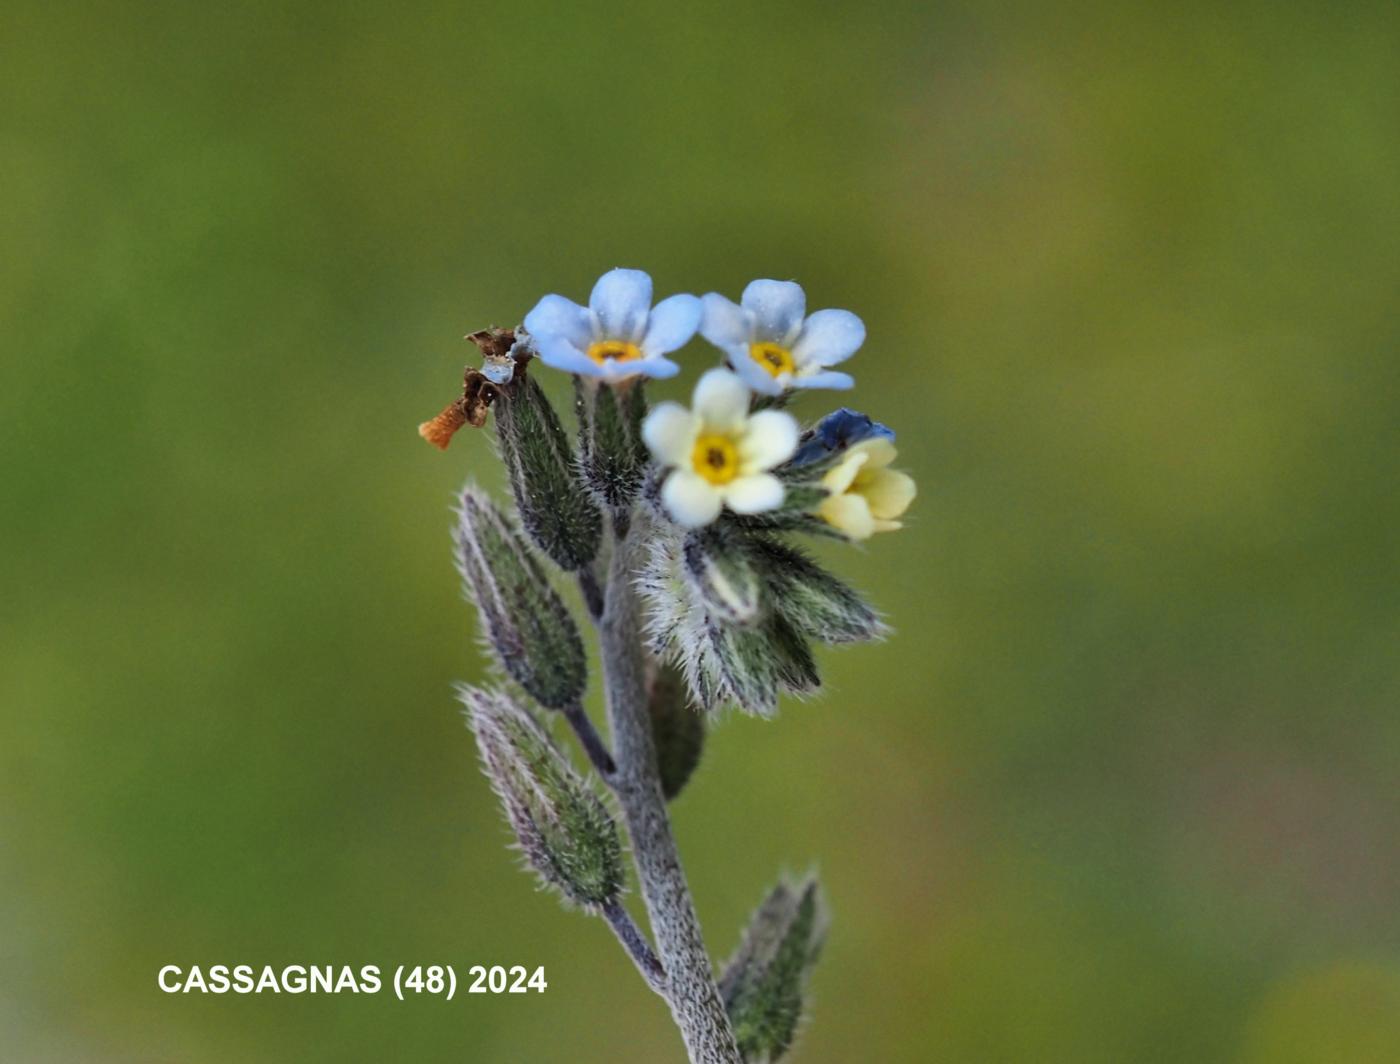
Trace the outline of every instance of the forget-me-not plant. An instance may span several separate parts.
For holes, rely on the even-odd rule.
[[[790,281],[754,280],[736,304],[721,295],[673,295],[652,306],[652,279],[640,270],[614,269],[599,278],[585,307],[557,294],[542,297],[516,330],[486,329],[468,337],[482,350],[482,365],[466,370],[462,395],[419,431],[443,449],[463,425],[483,427],[492,413],[515,508],[510,514],[474,484],[463,489],[455,529],[456,563],[498,678],[460,691],[485,771],[529,868],[564,901],[606,921],[649,987],[666,1000],[692,1063],[776,1062],[792,1045],[805,1008],[807,977],[823,944],[827,919],[816,876],[782,880],[767,893],[716,979],[671,831],[668,808],[701,763],[707,729],[724,706],[768,718],[784,695],[808,695],[821,686],[813,644],[838,645],[880,638],[887,628],[863,597],[791,542],[799,534],[858,540],[895,528],[915,495],[913,479],[890,467],[896,456],[891,429],[842,407],[804,428],[789,407],[801,390],[853,387],[853,377],[831,368],[850,358],[866,339],[863,322],[847,310],[806,311],[804,290]],[[680,372],[673,356],[698,333],[721,352],[696,382],[689,403],[647,401],[647,382]],[[582,627],[596,631],[605,692],[607,739],[584,710],[589,668]],[[568,432],[536,376],[539,365],[571,377],[576,430]],[[617,815],[625,824],[649,935],[623,903],[627,878]],[[546,727],[551,714],[561,718],[577,739],[592,772],[580,773]],[[577,624],[556,587],[561,574],[577,585],[590,623]]]

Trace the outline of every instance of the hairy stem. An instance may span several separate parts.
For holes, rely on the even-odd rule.
[[[612,784],[616,771],[615,763],[602,738],[581,706],[576,704],[563,709],[563,715],[573,730],[594,768],[603,778],[606,783]]]
[[[651,989],[664,998],[666,994],[666,979],[664,969],[641,931],[621,903],[615,899],[604,904],[601,910],[604,917]]]
[[[743,1064],[715,982],[685,877],[681,867],[659,779],[647,705],[642,638],[632,564],[641,538],[646,535],[646,523],[639,513],[629,532],[619,536],[614,548],[600,633],[609,718],[618,762],[615,787],[626,821],[643,897],[666,978],[665,996],[693,1064]]]

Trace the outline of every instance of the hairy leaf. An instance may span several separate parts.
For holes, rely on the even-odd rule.
[[[524,857],[546,886],[557,889],[567,900],[593,910],[617,898],[624,881],[621,844],[615,823],[593,791],[580,779],[532,715],[500,691],[463,687],[459,692],[478,743],[483,769],[498,797]]]
[[[807,980],[824,943],[827,922],[814,876],[797,886],[779,882],[753,915],[737,949],[724,968],[719,988],[746,1064],[768,1064],[781,1058],[794,1040],[803,1012]]]
[[[649,709],[663,794],[668,801],[674,799],[681,791],[698,765],[702,754],[705,737],[705,723],[703,714],[689,704],[686,681],[679,670],[672,664],[658,664],[653,668],[649,686]]]

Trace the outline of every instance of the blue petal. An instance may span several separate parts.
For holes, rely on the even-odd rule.
[[[798,450],[790,461],[790,466],[800,466],[810,464],[865,440],[875,438],[894,439],[896,434],[886,426],[874,421],[866,415],[846,408],[840,408],[825,417],[812,428],[804,432]]]
[[[702,310],[700,299],[692,295],[678,294],[661,301],[651,310],[647,321],[646,330],[640,345],[643,352],[647,357],[660,355],[679,349],[692,339],[700,323]]]
[[[597,317],[601,332],[599,339],[618,340],[637,343],[646,324],[653,291],[652,280],[646,272],[630,269],[614,269],[604,274],[595,285],[590,296],[589,307]]]
[[[605,367],[604,374],[612,381],[635,375],[640,375],[655,379],[668,379],[680,372],[680,365],[659,355],[628,362],[618,362],[610,360]]]
[[[785,347],[791,347],[802,324],[805,311],[805,296],[802,287],[793,282],[770,280],[755,280],[746,287],[741,298],[742,306],[752,312],[755,324],[755,334],[758,339],[776,342]]]
[[[560,295],[553,294],[544,296],[524,318],[525,329],[534,337],[554,336],[562,338],[577,347],[585,349],[593,339],[591,317],[587,309]]]
[[[597,377],[605,375],[602,367],[577,347],[560,337],[548,334],[536,339],[535,345],[541,361],[546,365],[566,372],[587,376]]]
[[[835,309],[818,310],[807,318],[792,351],[794,359],[799,367],[810,365],[823,366],[835,365],[850,357],[864,342],[866,331],[862,320],[850,311]]]
[[[781,394],[783,388],[776,378],[751,357],[747,346],[736,346],[726,350],[731,367],[751,390],[764,395],[775,396]]]
[[[699,331],[709,343],[722,348],[740,345],[746,346],[753,340],[753,318],[751,313],[718,293],[708,293],[702,298],[703,310]]]
[[[850,375],[842,372],[832,371],[826,371],[812,374],[794,376],[791,387],[798,388],[819,388],[841,390],[848,390],[854,387],[854,378]]]

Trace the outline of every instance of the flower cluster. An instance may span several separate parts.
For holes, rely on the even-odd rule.
[[[807,311],[802,287],[786,281],[754,280],[736,303],[719,294],[670,296],[654,304],[651,278],[639,270],[617,269],[602,275],[584,306],[557,294],[543,297],[516,329],[484,329],[467,336],[482,352],[482,364],[466,369],[461,395],[418,431],[442,449],[463,426],[483,427],[492,414],[514,512],[471,484],[461,494],[454,545],[463,591],[477,608],[483,645],[495,667],[495,682],[460,690],[488,778],[529,868],[567,903],[606,921],[650,988],[667,999],[694,1060],[776,1061],[789,1049],[802,1021],[809,972],[821,951],[827,920],[816,878],[779,882],[766,896],[719,976],[702,945],[657,932],[695,921],[665,807],[697,775],[713,713],[730,705],[755,716],[772,716],[782,695],[805,697],[821,686],[814,647],[877,640],[887,626],[860,594],[792,543],[802,533],[860,540],[897,528],[916,491],[912,478],[894,469],[894,432],[863,414],[841,407],[803,428],[788,408],[800,394],[817,389],[850,389],[854,379],[838,369],[865,341],[865,324],[848,310]],[[700,373],[689,402],[648,403],[645,382],[678,374],[673,356],[698,335],[718,349],[721,361]],[[623,810],[657,949],[620,901],[628,877],[614,803]],[[585,712],[591,665],[584,632],[594,632],[607,687],[608,739]],[[574,428],[569,431],[533,371],[536,362],[572,377]],[[545,722],[565,721],[592,769],[580,774]],[[555,586],[561,575],[575,584],[593,625],[580,626]],[[613,788],[613,803],[598,798],[596,782]]]
[[[680,368],[666,356],[685,346],[697,333],[722,353],[725,366],[705,372],[695,387],[690,410],[674,402],[661,403],[646,416],[640,439],[665,473],[659,497],[670,520],[687,529],[710,525],[726,510],[735,515],[756,515],[783,510],[793,472],[810,463],[795,462],[800,433],[796,420],[782,408],[795,390],[852,388],[852,376],[831,368],[853,356],[865,340],[865,325],[848,310],[824,309],[807,315],[804,289],[789,281],[755,280],[746,287],[738,304],[717,293],[673,295],[652,306],[652,279],[640,270],[614,269],[599,278],[585,307],[555,293],[542,298],[523,320],[532,351],[546,365],[588,380],[625,388],[634,378],[672,378]],[[915,496],[912,478],[887,468],[896,456],[891,433],[884,429],[879,441],[856,446],[839,461],[820,471],[821,496],[807,512],[851,540],[900,527],[897,520]]]

